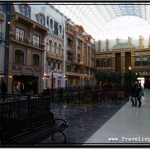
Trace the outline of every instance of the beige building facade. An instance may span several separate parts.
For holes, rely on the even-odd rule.
[[[137,37],[136,44],[133,38],[132,40],[129,36],[126,40],[126,42],[120,42],[118,38],[116,38],[116,42],[112,47],[108,48],[109,46],[109,42],[108,38],[105,42],[103,40],[103,43],[105,43],[105,45],[106,49],[102,48],[101,45],[101,40],[97,41],[96,50],[96,56],[95,54],[96,60],[96,69],[97,71],[106,72],[121,72],[123,76],[123,74],[130,69],[135,72],[138,76],[144,79],[144,81],[145,85],[147,81],[150,80],[150,38],[144,39],[141,34],[139,37]],[[123,78],[122,81],[122,87],[124,83],[124,82]],[[143,41],[147,39],[147,43],[147,44],[143,44],[146,43],[146,42]]]
[[[66,86],[88,86],[86,85],[94,86],[95,82],[94,71],[95,73],[95,62],[94,57],[95,59],[95,53],[94,40],[90,35],[85,32],[83,27],[80,25],[75,25],[68,21],[66,21],[65,26],[66,34],[65,38],[66,48],[66,58],[65,56],[66,64],[66,69],[65,73],[66,81]]]
[[[16,82],[18,84],[21,93],[26,93],[27,89],[30,88],[31,92],[34,93],[38,93],[42,92],[43,88],[44,66],[44,50],[45,46],[44,44],[44,40],[47,35],[48,28],[47,30],[47,28],[43,26],[43,14],[39,12],[38,12],[34,14],[32,13],[33,11],[31,6],[21,4],[23,5],[12,5],[12,16],[10,20],[10,36],[9,57],[9,67],[8,71],[9,77],[8,88],[8,92],[13,92],[13,86]],[[36,21],[32,18],[36,18]],[[30,85],[30,87],[27,86]]]

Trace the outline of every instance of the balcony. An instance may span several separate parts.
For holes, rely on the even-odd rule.
[[[32,46],[32,47],[40,49],[44,49],[45,46],[44,43],[41,44],[33,42],[31,38],[27,38],[16,36],[16,35],[11,33],[10,36],[10,41],[14,41],[25,46],[28,46],[26,45],[31,46]]]
[[[66,33],[68,33],[68,34],[73,36],[74,33],[73,30],[66,28]]]
[[[74,37],[76,37],[82,41],[84,41],[84,38],[82,34],[77,31],[76,31],[74,35],[76,36]]]
[[[46,56],[47,58],[51,57],[49,58],[53,57],[58,59],[62,59],[60,60],[64,59],[64,56],[56,53],[50,52],[46,52]]]

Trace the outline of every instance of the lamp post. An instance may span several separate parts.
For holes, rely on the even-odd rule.
[[[132,69],[131,66],[128,67],[129,71],[133,70]]]
[[[67,82],[68,78],[67,80],[67,75],[64,75],[65,81],[65,86],[67,89]]]
[[[86,85],[86,73],[85,75],[85,87]]]
[[[54,97],[53,84],[53,73],[54,71],[52,69],[52,76],[51,80],[52,84],[52,92],[51,90],[52,99],[52,101]]]

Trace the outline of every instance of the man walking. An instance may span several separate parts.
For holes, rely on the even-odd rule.
[[[134,84],[133,83],[130,89],[130,93],[132,105],[133,106],[137,105],[136,104],[136,96],[135,95],[136,85]]]
[[[136,87],[136,92],[135,90],[136,95],[135,102],[135,107],[137,104],[137,100],[139,104],[139,107],[141,107],[141,102],[142,94],[141,93],[143,89],[142,88],[140,84],[137,84]]]

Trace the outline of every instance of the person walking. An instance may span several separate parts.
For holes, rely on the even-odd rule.
[[[4,102],[6,98],[7,88],[6,81],[5,83],[4,79],[2,79],[1,88],[2,99]]]
[[[135,93],[136,87],[136,85],[134,84],[132,84],[130,91],[131,100],[132,104],[132,106],[135,106],[136,102],[136,99],[135,101],[136,97]]]
[[[15,83],[13,87],[14,99],[17,100],[15,99],[20,99],[20,91],[17,83]]]
[[[136,96],[135,99],[135,106],[137,106],[137,100],[139,104],[138,106],[141,107],[142,102],[141,101],[143,95],[142,92],[143,90],[140,84],[138,84],[136,85],[135,96]]]

